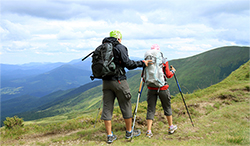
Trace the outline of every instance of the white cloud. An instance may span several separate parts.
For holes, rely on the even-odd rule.
[[[3,32],[2,37],[1,39],[4,40],[11,40],[15,41],[24,40],[31,38],[30,33],[30,32],[27,27],[28,26],[25,26],[21,24],[17,23],[13,23],[8,20],[3,20],[1,26],[1,32]]]
[[[50,40],[56,40],[57,39],[57,35],[55,34],[34,34],[31,40],[31,41],[35,41]]]
[[[250,19],[249,0],[230,1],[226,0],[206,0],[202,1],[196,0],[191,0],[185,1],[179,0],[151,1],[153,0],[135,1],[131,0],[109,1],[101,1],[97,0],[91,1],[81,1],[75,0],[71,1],[59,0],[44,0],[35,2],[28,0],[7,0],[1,1],[1,22],[0,26],[1,40],[1,62],[6,63],[19,63],[22,61],[8,58],[17,58],[13,56],[23,56],[23,63],[34,61],[34,55],[40,61],[49,59],[54,62],[63,61],[69,61],[85,55],[98,46],[104,37],[108,36],[109,32],[114,29],[122,31],[123,37],[123,44],[128,47],[130,56],[142,57],[142,51],[149,49],[151,45],[156,43],[160,45],[164,53],[168,54],[168,59],[175,59],[203,52],[210,49],[227,45],[250,45]]]

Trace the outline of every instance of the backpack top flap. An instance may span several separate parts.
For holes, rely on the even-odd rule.
[[[150,64],[145,68],[144,73],[144,79],[147,86],[154,87],[161,87],[165,85],[165,79],[163,69],[163,62],[165,59],[163,58],[163,54],[158,50],[150,50],[146,52],[144,56],[145,60],[152,60],[152,64]]]

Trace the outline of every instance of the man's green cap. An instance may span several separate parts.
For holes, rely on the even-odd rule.
[[[119,39],[117,38],[122,39],[122,35],[121,32],[120,32],[116,30],[110,32],[110,37],[113,37]]]

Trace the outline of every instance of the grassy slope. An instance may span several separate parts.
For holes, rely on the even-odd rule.
[[[146,123],[145,119],[147,102],[140,102],[137,117],[136,128],[141,129],[143,133],[140,137],[134,138],[132,143],[129,142],[124,138],[125,130],[124,124],[118,107],[114,108],[113,125],[113,131],[118,136],[118,140],[114,141],[114,145],[198,145],[250,145],[250,129],[249,118],[250,120],[249,91],[249,71],[250,61],[249,61],[237,70],[231,73],[231,75],[221,82],[202,90],[198,90],[191,94],[185,94],[184,96],[194,122],[195,127],[192,127],[181,98],[180,95],[174,97],[172,101],[173,117],[174,124],[177,124],[178,129],[174,134],[170,135],[167,132],[167,123],[162,110],[161,105],[158,101],[156,109],[157,109],[152,129],[154,136],[150,139],[144,136],[146,129]],[[1,140],[3,145],[15,144],[36,145],[63,145],[61,144],[68,145],[105,145],[106,136],[104,124],[100,119],[100,114],[95,128],[92,127],[95,120],[96,111],[92,111],[72,120],[68,120],[66,115],[57,116],[37,121],[26,122],[24,128],[19,128],[12,130],[1,129]],[[54,123],[51,124],[52,121],[59,121]]]

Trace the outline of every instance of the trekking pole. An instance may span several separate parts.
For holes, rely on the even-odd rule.
[[[133,124],[132,128],[131,139],[132,142],[134,127],[135,127],[135,123],[137,111],[140,97],[143,90],[144,85],[143,80],[143,76],[144,68],[142,71],[140,84],[138,94],[137,101],[133,116],[134,116]]]
[[[186,104],[184,98],[179,84],[176,76],[174,72],[174,75],[177,85],[179,89],[179,91],[181,95],[186,109],[190,119],[192,125],[194,128],[194,125],[191,117]],[[172,69],[172,64],[171,67]]]
[[[87,58],[92,54],[95,52],[93,50],[92,52],[87,55],[87,56],[82,59],[83,62],[86,58]]]
[[[103,99],[102,99],[100,103],[100,105],[98,109],[97,116],[96,114],[96,119],[94,125],[94,129],[95,127],[95,126],[98,116],[101,106]]]

